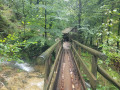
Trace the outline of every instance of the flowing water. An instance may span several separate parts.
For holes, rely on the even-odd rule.
[[[43,90],[44,78],[43,79],[44,75],[44,66],[40,65],[42,66],[38,65],[32,66],[30,64],[26,63],[22,63],[20,64],[16,62],[11,64],[12,63],[6,62],[2,62],[4,63],[0,64],[0,90]]]

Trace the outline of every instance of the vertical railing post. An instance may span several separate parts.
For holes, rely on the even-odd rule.
[[[45,71],[44,84],[44,90],[46,90],[47,83],[48,75],[48,66],[49,68],[48,64],[49,66],[48,62],[49,63],[46,59],[45,64]]]
[[[81,57],[81,49],[82,48],[78,47],[78,52]]]
[[[81,55],[82,51],[81,53],[81,47],[78,47],[78,53],[80,57]],[[78,64],[80,69],[80,62]],[[78,59],[78,61],[79,61],[79,60]]]
[[[94,76],[97,78],[97,61],[98,57],[94,55],[92,57],[92,70],[91,70]],[[91,87],[94,89],[92,90],[96,90],[96,87]]]
[[[56,57],[59,49],[59,45],[58,45],[55,50],[55,59]]]
[[[48,61],[49,62],[48,65],[48,76],[49,76],[51,69],[52,59],[52,55],[50,55]]]
[[[63,42],[59,42],[57,46],[56,45],[55,54],[55,59],[57,55],[60,47],[61,47],[62,43]]]
[[[95,77],[97,77],[97,61],[98,57],[97,57],[94,55],[93,54],[92,61],[92,72]]]
[[[74,42],[73,46],[76,48],[77,48],[77,46],[75,42]],[[78,61],[77,55],[74,53],[76,60]]]
[[[77,45],[76,44],[76,49],[79,55],[80,57],[81,55],[81,48]],[[75,55],[79,68],[80,68],[80,62],[78,58],[77,59],[77,55]]]

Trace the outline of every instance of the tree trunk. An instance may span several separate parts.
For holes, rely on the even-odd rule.
[[[120,36],[120,19],[119,17],[119,21],[118,32],[118,36]],[[119,51],[119,41],[117,41],[117,48]],[[117,52],[118,52],[118,51],[117,50]]]
[[[91,35],[90,42],[90,46],[92,46],[93,41],[93,37]]]
[[[82,4],[81,0],[79,0],[79,12],[78,16],[79,20],[78,19],[79,28],[81,28],[81,24],[80,26],[81,23],[81,19],[82,9]]]
[[[39,4],[39,0],[37,0],[37,4]]]
[[[24,20],[24,24],[23,22],[24,28],[24,36],[25,34],[25,16],[26,18],[25,11],[24,4],[24,0],[22,0],[23,6],[23,13],[24,17],[23,15]]]
[[[79,0],[79,8],[78,19],[78,23],[79,25],[78,27],[80,30],[81,26],[81,20],[82,8],[82,2],[83,1]],[[79,40],[81,43],[85,43],[84,42],[82,35],[83,32],[81,30],[77,31],[79,32],[78,42]]]
[[[109,47],[109,41],[110,33],[108,33],[107,44]],[[108,27],[108,32],[112,31],[111,30],[110,26],[109,26]],[[109,25],[112,23],[111,22],[111,21],[109,21]]]
[[[45,7],[45,39],[47,36],[47,31],[46,33],[47,26],[46,28],[47,21],[47,17],[46,19],[47,15],[47,11]],[[46,7],[46,3],[45,1],[45,5]]]

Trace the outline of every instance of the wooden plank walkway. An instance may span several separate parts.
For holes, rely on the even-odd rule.
[[[76,67],[75,63],[73,59],[72,54],[70,50],[70,43],[68,42],[64,42],[63,45],[63,52],[61,60],[61,64],[60,69],[59,76],[57,84],[56,88],[57,86],[56,90],[86,90],[82,88],[84,87],[82,86],[80,78]]]

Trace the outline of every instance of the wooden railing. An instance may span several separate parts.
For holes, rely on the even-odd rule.
[[[79,41],[72,40],[72,49],[74,56],[77,60],[77,62],[79,65],[79,67],[82,67],[83,72],[86,74],[89,79],[91,86],[93,90],[96,90],[97,82],[97,71],[104,77],[109,81],[115,86],[119,89],[120,89],[120,84],[117,82],[110,76],[106,73],[106,71],[99,66],[98,66],[97,62],[99,57],[101,60],[106,60],[107,58],[108,57],[104,54],[98,51],[88,47],[78,42]],[[87,51],[93,55],[92,60],[92,67],[91,65],[92,68],[91,73],[88,69],[88,68],[82,59],[80,53],[81,55],[81,48],[82,48]],[[78,50],[76,50],[76,46],[79,46]]]
[[[99,57],[102,60],[106,60],[107,56],[104,54],[100,52],[86,46],[74,40],[72,40],[72,51],[73,57],[75,61],[77,68],[79,71],[79,75],[80,73],[80,69],[81,67],[83,71],[87,76],[90,82],[91,86],[93,90],[96,90],[97,82],[97,71],[104,77],[109,81],[115,86],[120,89],[120,84],[117,82],[110,76],[106,73],[106,71],[99,66],[98,66],[97,62]],[[56,71],[59,71],[60,67],[60,60],[62,53],[62,41],[59,41],[57,42],[44,52],[38,57],[38,61],[44,61],[45,63],[45,68],[44,85],[44,90],[54,90],[56,84],[54,83],[58,82],[56,80],[59,73]],[[91,53],[93,55],[92,60],[92,69],[90,72],[84,61],[82,60],[81,55],[81,48],[85,49],[85,51],[87,51]],[[55,52],[56,54],[55,59],[53,64],[52,62],[52,52]],[[76,46],[78,47],[76,51]]]
[[[54,85],[53,84],[53,82],[51,83],[52,78],[53,80],[53,76],[57,66],[60,54],[62,49],[61,40],[57,42],[49,48],[38,57],[37,60],[38,61],[40,62],[43,61],[45,62],[45,68],[44,83],[44,90],[49,90],[50,84]],[[54,50],[56,54],[55,58],[54,62],[55,61],[53,65],[52,62],[52,52],[54,52]]]

